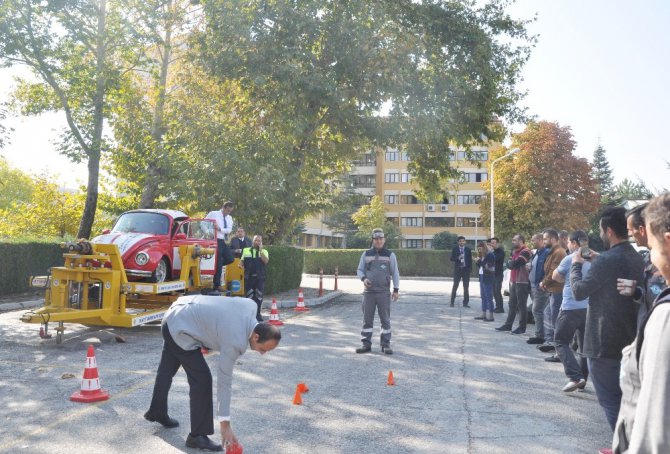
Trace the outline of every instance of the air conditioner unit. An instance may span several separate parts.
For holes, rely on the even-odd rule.
[[[428,205],[427,206],[427,211],[432,212],[436,211],[435,210],[435,205],[430,204]]]
[[[442,204],[441,207],[441,212],[448,212],[448,205]]]

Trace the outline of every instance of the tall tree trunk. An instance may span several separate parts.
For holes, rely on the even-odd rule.
[[[160,162],[164,155],[164,146],[163,142],[164,128],[164,113],[166,98],[168,71],[172,55],[171,48],[171,33],[172,23],[168,21],[163,42],[164,46],[161,55],[161,68],[157,92],[157,98],[152,120],[151,135],[155,149],[151,160],[148,164],[145,182],[140,201],[140,208],[153,208],[156,199],[159,195],[159,188],[162,172]],[[166,7],[168,11],[172,10],[172,1],[168,0]]]
[[[84,209],[77,234],[77,238],[90,238],[92,227],[95,217],[97,206],[98,197],[99,169],[102,145],[102,137],[104,114],[104,105],[106,78],[105,69],[105,60],[106,56],[105,41],[106,11],[106,0],[99,0],[97,31],[96,56],[96,88],[94,96],[94,126],[91,146],[88,152],[88,175],[87,194]]]

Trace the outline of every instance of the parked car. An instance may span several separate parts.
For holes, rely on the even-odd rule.
[[[179,246],[196,244],[203,247],[216,248],[215,222],[211,220],[191,219],[182,211],[155,209],[139,209],[123,213],[117,220],[111,230],[105,230],[102,235],[93,238],[91,242],[97,244],[115,244],[119,247],[128,279],[132,281],[161,282],[178,278],[181,268],[181,262],[178,250]],[[201,259],[201,275],[214,275],[216,253]]]

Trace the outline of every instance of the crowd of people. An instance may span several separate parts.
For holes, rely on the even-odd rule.
[[[531,298],[535,332],[526,341],[546,353],[553,353],[544,360],[562,363],[567,382],[561,389],[567,393],[582,390],[591,382],[606,419],[614,433],[612,448],[602,448],[603,453],[645,452],[652,453],[670,452],[670,304],[670,290],[666,287],[670,276],[670,193],[666,193],[627,212],[623,207],[608,207],[602,213],[599,222],[604,251],[598,252],[588,247],[589,238],[583,230],[568,232],[548,228],[531,236],[532,249],[528,248],[524,235],[513,235],[511,256],[507,261],[499,238],[478,242],[476,261],[479,273],[482,314],[474,319],[493,322],[493,312],[503,312],[497,302],[497,276],[509,269],[509,308],[505,322],[494,330],[518,335],[526,333],[528,318],[527,299]],[[451,255],[455,268],[450,304],[454,305],[460,280],[464,285],[463,307],[468,307],[468,279],[464,277],[469,262],[461,256],[469,251],[461,236]],[[633,237],[638,249],[628,240]]]

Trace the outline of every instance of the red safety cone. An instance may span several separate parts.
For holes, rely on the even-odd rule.
[[[293,404],[296,405],[302,405],[303,401],[302,400],[301,393],[298,387],[296,387],[296,390],[294,395]]]
[[[269,323],[276,326],[283,326],[284,324],[280,319],[279,317],[279,313],[277,307],[276,300],[273,296],[270,316]]]
[[[88,349],[85,367],[80,391],[76,391],[70,396],[70,400],[76,402],[82,402],[87,403],[101,401],[109,399],[109,394],[105,391],[101,389],[94,349],[93,345],[90,345]]]
[[[301,394],[309,392],[309,388],[308,387],[304,382],[300,382],[297,386],[297,389]]]
[[[304,297],[302,289],[299,289],[297,305],[295,308],[295,311],[309,311],[309,308],[306,307],[304,301]]]
[[[396,385],[396,383],[392,371],[389,371],[387,382],[387,385],[392,386]]]

